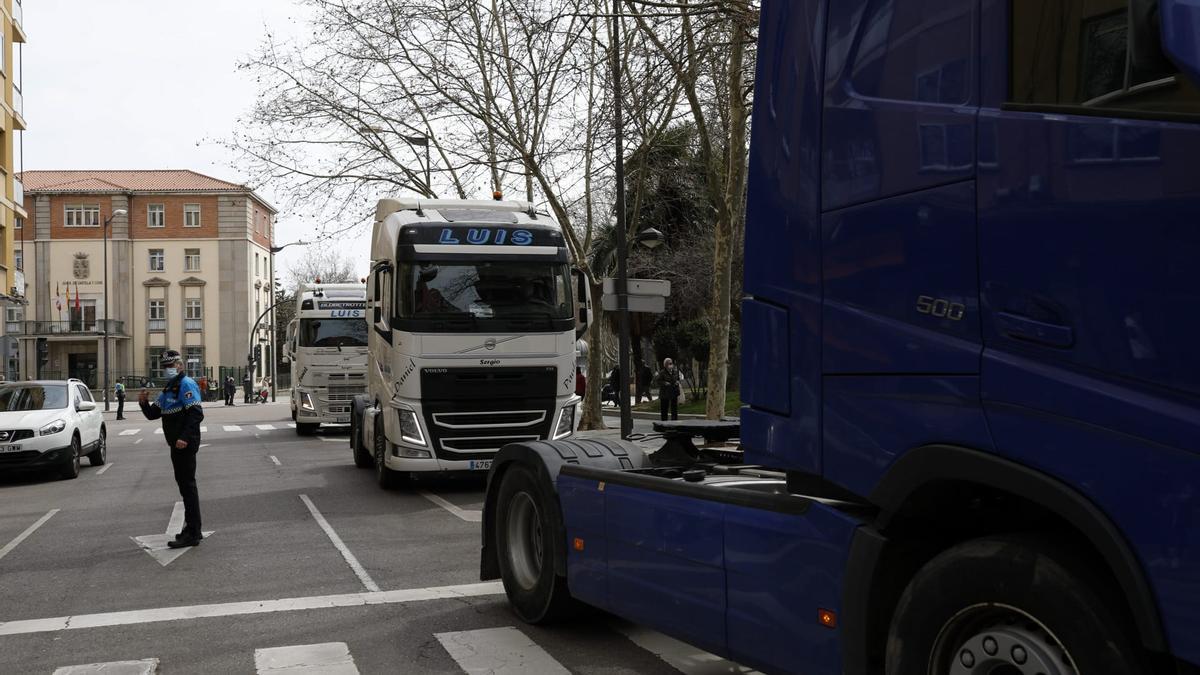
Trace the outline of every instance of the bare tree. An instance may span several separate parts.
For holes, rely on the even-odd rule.
[[[355,282],[361,278],[356,275],[352,262],[333,248],[312,247],[307,249],[304,257],[285,271],[286,288],[291,293],[295,293],[302,284],[314,283],[318,280],[324,283],[338,283]]]

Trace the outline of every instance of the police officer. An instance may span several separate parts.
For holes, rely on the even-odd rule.
[[[167,350],[162,354],[160,362],[168,381],[162,392],[154,403],[149,402],[146,389],[139,394],[139,405],[146,418],[152,420],[162,418],[163,432],[170,449],[175,478],[185,507],[185,526],[168,545],[171,549],[198,545],[202,538],[198,493],[195,475],[197,454],[200,444],[200,425],[203,420],[203,411],[198,384],[184,372],[182,355],[174,350]]]
[[[116,420],[125,420],[123,412],[126,395],[125,387],[122,382],[118,381],[115,385],[115,396],[117,400],[117,407]]]

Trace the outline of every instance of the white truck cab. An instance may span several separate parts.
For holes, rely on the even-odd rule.
[[[376,469],[381,487],[393,487],[402,477],[431,472],[486,471],[498,449],[511,442],[569,437],[576,429],[580,399],[575,394],[577,316],[570,257],[558,222],[524,202],[500,201],[385,199],[378,202],[373,232],[372,265],[368,285],[368,392],[355,402],[350,440],[357,466]]]
[[[367,390],[366,373],[367,354],[366,287],[361,284],[315,284],[303,284],[297,293],[295,318],[288,324],[286,354],[291,364],[292,377],[290,406],[297,433],[301,435],[311,435],[323,424],[350,424],[352,398]]]

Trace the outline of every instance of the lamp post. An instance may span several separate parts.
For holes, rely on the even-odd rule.
[[[109,304],[108,300],[109,291],[108,252],[109,227],[114,218],[121,216],[127,216],[128,210],[124,208],[116,208],[104,221],[103,228],[104,232],[103,253],[104,283],[103,295],[104,307],[103,333],[104,371],[104,408],[106,412],[110,411],[110,390],[111,386],[110,375],[109,329],[110,325]]]
[[[275,290],[274,259],[275,254],[290,246],[299,245],[307,245],[311,242],[296,241],[281,245],[281,246],[270,246],[269,269],[270,307],[272,332],[270,369],[271,385],[271,398],[274,403],[277,397],[277,346],[276,341],[278,329],[276,324],[274,311],[276,304],[274,297]]]

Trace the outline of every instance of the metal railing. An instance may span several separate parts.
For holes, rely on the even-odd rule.
[[[72,321],[22,321],[23,335],[51,336],[58,335],[83,335],[96,336],[103,335],[107,328],[108,335],[125,336],[125,322],[114,320],[76,320]]]

